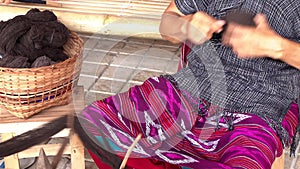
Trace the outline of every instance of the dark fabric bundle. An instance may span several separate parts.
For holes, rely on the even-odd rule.
[[[53,12],[47,10],[41,11],[38,9],[31,9],[24,15],[20,15],[16,17],[5,22],[0,22],[0,54],[10,56],[12,57],[17,56],[22,56],[28,58],[29,64],[35,67],[41,65],[47,65],[47,63],[37,64],[32,65],[35,61],[35,60],[41,56],[46,56],[51,59],[51,63],[53,63],[66,60],[68,57],[63,51],[63,46],[67,41],[69,37],[70,32],[66,26],[57,20],[57,18]],[[8,67],[7,64],[1,64],[2,67]],[[20,59],[14,63],[21,63],[21,57]],[[28,64],[24,64],[22,65],[28,67]],[[13,67],[20,67],[21,65],[15,66]]]

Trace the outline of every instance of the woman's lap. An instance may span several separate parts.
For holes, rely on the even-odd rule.
[[[143,136],[139,142],[137,147],[133,150],[132,157],[154,159],[177,165],[193,168],[252,168],[269,168],[274,160],[276,155],[280,156],[283,149],[279,139],[274,132],[263,120],[256,116],[248,114],[233,113],[234,119],[234,130],[228,131],[225,123],[220,122],[221,129],[215,130],[216,124],[216,119],[212,118],[204,118],[197,115],[197,111],[194,111],[188,100],[169,82],[165,78],[154,78],[147,79],[143,85],[132,87],[128,92],[122,93],[94,103],[86,108],[81,114],[94,124],[96,128],[100,129],[115,147],[115,153],[121,156],[125,154],[127,150],[137,135],[141,133]],[[291,113],[284,121],[284,125],[290,130],[292,136],[295,122],[290,123],[290,121],[295,115]],[[100,138],[99,134],[93,130],[87,130],[93,137]],[[132,166],[135,162],[130,162]]]

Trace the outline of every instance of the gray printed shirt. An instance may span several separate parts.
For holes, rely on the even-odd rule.
[[[185,90],[195,97],[203,99],[232,111],[252,113],[258,115],[269,122],[273,129],[277,128],[288,109],[290,104],[300,96],[300,71],[285,63],[278,60],[274,60],[267,57],[263,58],[247,59],[238,58],[233,52],[231,48],[225,46],[219,41],[208,41],[202,45],[194,46],[191,52],[188,56],[188,67],[171,76],[180,90]],[[176,7],[185,15],[192,14],[198,11],[203,11],[217,19],[222,18],[227,13],[235,10],[239,10],[256,14],[260,13],[265,14],[271,27],[280,35],[293,41],[300,42],[300,0],[175,0]]]

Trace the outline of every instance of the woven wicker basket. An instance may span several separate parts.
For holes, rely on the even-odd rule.
[[[0,67],[0,102],[7,110],[7,111],[16,116],[22,118],[27,118],[45,109],[53,106],[62,105],[69,103],[69,97],[72,93],[73,86],[77,84],[82,63],[83,41],[76,33],[72,32],[68,41],[64,46],[64,52],[69,56],[68,60],[48,66],[36,68],[6,68]]]

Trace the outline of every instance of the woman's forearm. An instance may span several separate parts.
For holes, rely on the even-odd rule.
[[[221,32],[226,21],[217,20],[211,16],[202,11],[199,11],[193,14],[185,15],[179,11],[173,0],[164,13],[161,20],[160,29],[161,36],[165,39],[170,41],[174,43],[181,43],[187,40],[191,41],[194,44],[201,44],[212,37],[213,33],[217,32]]]
[[[198,45],[203,43],[208,40],[212,37],[213,33],[218,33],[222,31],[225,21],[221,20],[217,20],[212,17],[204,12],[200,11],[194,14],[188,15],[181,15],[178,13],[171,11],[166,11],[163,15],[160,27],[160,32],[163,38],[170,41],[174,43],[179,43],[188,40],[194,44]]]
[[[282,38],[282,51],[277,53],[278,58],[288,64],[300,70],[300,43],[295,42],[287,39]]]
[[[185,16],[181,16],[178,14],[174,12],[165,12],[162,17],[162,18],[159,29],[160,29],[160,32],[163,39],[170,41],[174,43],[180,43],[184,42],[187,38],[186,33],[183,29],[190,19],[191,16],[189,15]]]

